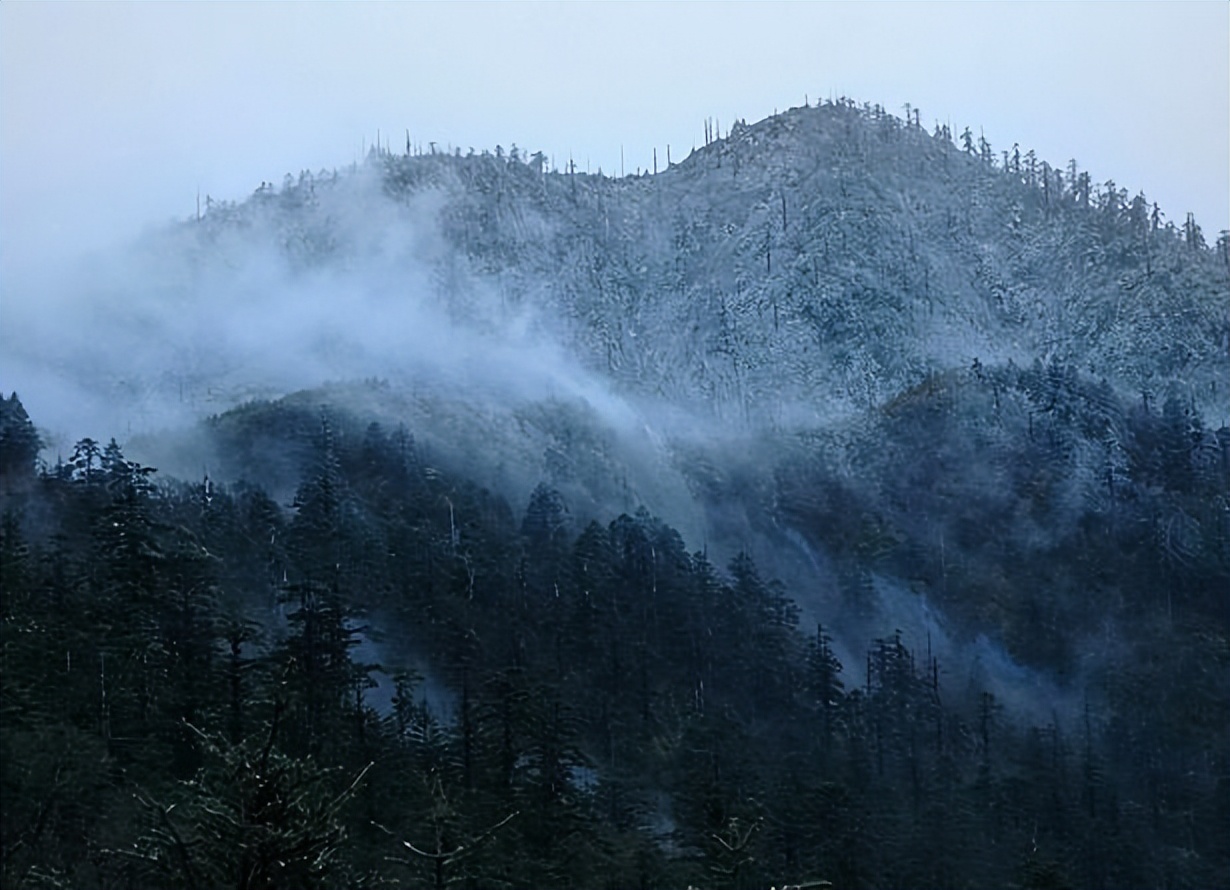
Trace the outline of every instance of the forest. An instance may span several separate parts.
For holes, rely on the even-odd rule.
[[[278,505],[257,483],[166,480],[110,443],[81,439],[69,459],[36,470],[37,434],[15,394],[3,403],[3,884],[15,887],[767,887],[827,880],[834,886],[1219,886],[1230,876],[1222,829],[1230,812],[1226,764],[1230,669],[1224,606],[1226,516],[1218,539],[1174,557],[1141,537],[1170,500],[1198,502],[1230,484],[1230,435],[1183,429],[1167,414],[1140,408],[1130,416],[1135,452],[1111,516],[1090,516],[1047,562],[1010,564],[1018,582],[993,607],[1009,611],[1023,656],[1056,666],[1071,658],[1054,626],[1076,627],[1105,602],[1056,602],[1030,585],[1059,589],[1057,575],[1130,612],[1138,629],[1103,666],[1075,719],[1025,723],[987,689],[955,687],[937,657],[907,647],[891,626],[864,651],[857,682],[835,654],[825,626],[804,626],[790,591],[764,574],[746,552],[720,567],[646,510],[576,527],[560,493],[542,483],[523,507],[422,460],[413,435],[328,410],[248,411],[243,435],[275,443],[287,427],[302,429],[302,468],[292,505]],[[813,524],[859,510],[835,483],[811,478]],[[857,552],[888,531],[849,532],[893,520],[867,514],[831,546]],[[924,574],[937,569],[899,530],[892,556]],[[834,597],[858,598],[858,576]],[[1026,478],[1023,497],[1046,500]],[[967,543],[971,567],[984,542]]]
[[[1230,888],[1230,428],[1224,405],[1230,381],[1230,232],[1208,243],[1192,216],[1178,226],[1144,196],[980,137],[843,99],[735,125],[664,169],[612,178],[520,150],[374,149],[350,170],[304,172],[155,232],[84,277],[67,274],[5,328],[6,367],[22,382],[0,402],[0,886],[18,888],[542,888],[762,890],[772,887]]]

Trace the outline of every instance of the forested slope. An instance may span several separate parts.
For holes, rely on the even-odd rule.
[[[576,527],[558,493],[541,485],[524,508],[422,461],[411,434],[317,414],[291,510],[252,485],[164,481],[111,446],[81,441],[71,460],[35,477],[31,450],[6,469],[3,538],[4,873],[6,886],[440,886],[458,879],[480,887],[758,886],[825,877],[840,886],[1220,884],[1229,876],[1220,831],[1226,813],[1227,628],[1203,614],[1198,573],[1158,593],[1147,554],[1134,558],[1135,522],[1089,530],[1096,569],[1069,552],[1049,553],[1050,573],[1095,573],[1101,586],[1131,600],[1132,631],[1101,657],[1078,720],[1031,720],[887,628],[846,672],[824,627],[801,626],[789,591],[763,576],[745,553],[721,570],[646,511]],[[1064,664],[1051,608],[1084,620],[1088,604],[1016,599],[1013,586],[989,606],[1017,612],[1030,658]],[[871,546],[873,519],[846,508],[834,550],[842,560]],[[883,558],[906,566],[915,550],[902,545]],[[24,413],[13,399],[6,437]],[[915,556],[917,571],[936,570],[930,558]]]
[[[243,261],[254,238],[269,241],[294,269],[339,267],[357,274],[368,264],[405,268],[412,256],[419,279],[379,282],[399,300],[437,303],[451,319],[494,331],[525,317],[623,390],[655,394],[727,420],[790,425],[843,408],[873,408],[937,369],[1057,361],[1134,394],[1177,387],[1205,408],[1221,404],[1215,388],[1227,375],[1227,241],[1210,248],[1193,218],[1176,227],[1143,193],[1132,197],[1110,180],[1099,184],[1074,161],[1057,168],[1015,144],[1000,159],[987,142],[937,126],[934,134],[874,107],[840,103],[788,111],[705,145],[660,173],[619,178],[548,170],[542,154],[392,154],[376,149],[354,173],[303,174],[237,205],[222,204],[169,238],[213,264]]]
[[[81,416],[114,424],[67,440],[36,427],[15,394],[0,404],[1,884],[17,887],[764,887],[828,879],[836,886],[1230,886],[1223,826],[1230,817],[1230,432],[1230,240],[1208,244],[1193,218],[1176,227],[1148,199],[1012,149],[841,100],[735,128],[659,171],[613,179],[518,151],[372,153],[352,170],[304,174],[155,233],[77,285],[82,326],[48,339],[4,333],[11,368],[52,367]]]

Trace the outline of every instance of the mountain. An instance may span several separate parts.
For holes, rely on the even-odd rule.
[[[396,879],[381,863],[387,848],[424,887],[463,877],[472,886],[756,886],[826,877],[853,885],[1227,884],[1230,868],[1213,828],[1226,810],[1230,452],[1230,240],[1209,247],[1193,218],[1176,228],[1148,200],[1034,156],[842,100],[743,124],[658,171],[612,178],[521,151],[370,153],[360,166],[293,177],[150,234],[134,248],[58,274],[0,336],[35,422],[129,441],[43,438],[51,456],[36,473],[35,428],[16,394],[3,402],[5,627],[6,786],[25,815],[4,823],[5,884],[115,882],[127,854],[144,882],[214,887],[246,872],[258,885],[365,886]],[[285,834],[224,818],[265,795],[278,803]],[[62,802],[61,787],[90,800],[111,826]],[[109,764],[107,780],[82,785],[88,758]],[[96,856],[64,846],[86,836]]]
[[[1014,146],[1001,166],[989,152],[962,151],[945,133],[932,134],[880,111],[840,104],[791,110],[707,145],[660,173],[618,178],[546,171],[541,155],[508,154],[401,156],[375,152],[351,175],[303,176],[276,192],[267,187],[242,205],[216,208],[181,232],[185,250],[242,263],[252,236],[276,249],[291,269],[360,269],[375,256],[394,264],[410,255],[421,261],[427,293],[417,294],[457,321],[496,332],[523,316],[548,328],[588,369],[613,381],[617,389],[688,403],[725,421],[789,426],[832,410],[873,409],[937,371],[981,365],[1064,363],[1127,394],[1175,392],[1205,408],[1220,407],[1216,386],[1227,372],[1226,253],[1205,249],[1198,225],[1160,226],[1160,211],[1075,167],[1056,169]],[[237,229],[245,240],[218,248]]]
[[[830,555],[840,517],[816,518],[787,478],[839,479],[917,551],[936,551],[954,515],[980,508],[961,522],[1004,527],[1010,539],[1034,541],[1033,558],[1104,510],[1108,478],[1129,477],[1147,459],[1131,417],[1169,411],[1203,464],[1216,464],[1230,367],[1230,266],[1225,239],[1210,250],[1195,223],[1164,225],[1160,210],[1069,164],[1061,170],[1014,146],[999,158],[985,141],[922,128],[873,107],[842,102],[788,111],[750,127],[743,123],[662,171],[618,178],[547,169],[546,158],[517,150],[394,155],[374,149],[360,168],[264,185],[245,203],[209,205],[204,216],[157,237],[149,247],[174,283],[152,311],[210,315],[217,337],[190,351],[195,367],[156,352],[187,399],[285,378],[269,362],[306,361],[317,376],[392,382],[303,397],[402,423],[458,469],[522,503],[540,480],[554,485],[584,520],[643,505],[727,556],[749,547],[795,587],[809,587],[820,563],[825,587],[836,583]],[[1047,491],[1045,515],[1015,528],[1001,517],[1038,489]],[[982,593],[942,594],[931,575],[923,592],[965,615]],[[917,611],[885,607],[895,622],[910,622],[916,641],[941,631]],[[226,465],[230,444],[218,456],[193,450],[192,467]],[[832,621],[832,610],[804,595],[807,612]],[[1001,621],[978,622],[974,630],[1003,638]],[[261,330],[259,348],[236,341],[247,328]],[[948,460],[923,460],[929,440]],[[898,567],[889,575],[905,583],[912,568]],[[1081,581],[1059,599],[1081,599]]]

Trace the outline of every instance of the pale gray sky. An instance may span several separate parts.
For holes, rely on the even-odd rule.
[[[1193,210],[1210,241],[1230,223],[1230,5],[1224,2],[712,3],[38,3],[0,2],[0,269],[130,237],[146,225],[193,214],[197,192],[234,200],[288,172],[349,164],[379,130],[399,150],[408,127],[415,141],[483,148],[513,145],[618,173],[622,146],[627,171],[650,165],[654,147],[681,157],[702,139],[704,118],[754,121],[811,97],[848,95],[898,112],[906,101],[921,108],[924,122],[983,129],[997,151],[1018,141],[1055,165],[1074,157],[1097,180],[1148,193],[1176,223]]]

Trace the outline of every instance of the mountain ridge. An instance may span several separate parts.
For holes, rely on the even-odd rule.
[[[493,323],[531,309],[532,324],[557,323],[552,333],[621,389],[704,403],[726,421],[775,422],[796,403],[837,402],[857,411],[883,403],[959,355],[962,365],[1073,361],[1125,391],[1184,389],[1207,411],[1217,406],[1216,382],[1227,378],[1230,330],[1220,299],[1230,287],[1225,258],[1204,247],[1199,231],[1162,226],[1142,195],[1130,200],[1110,182],[1096,188],[1074,165],[1068,173],[1010,155],[1007,168],[882,112],[832,105],[792,110],[750,126],[744,125],[655,175],[619,179],[545,170],[542,157],[370,154],[364,167],[390,202],[415,210],[425,198],[450,254],[430,268],[431,285],[450,317]],[[390,231],[347,243],[328,208],[313,214],[318,183],[302,178],[279,193],[263,190],[240,207],[205,214],[203,229],[264,213],[291,258],[302,248],[314,258],[378,250]],[[332,177],[320,190],[339,187]]]

